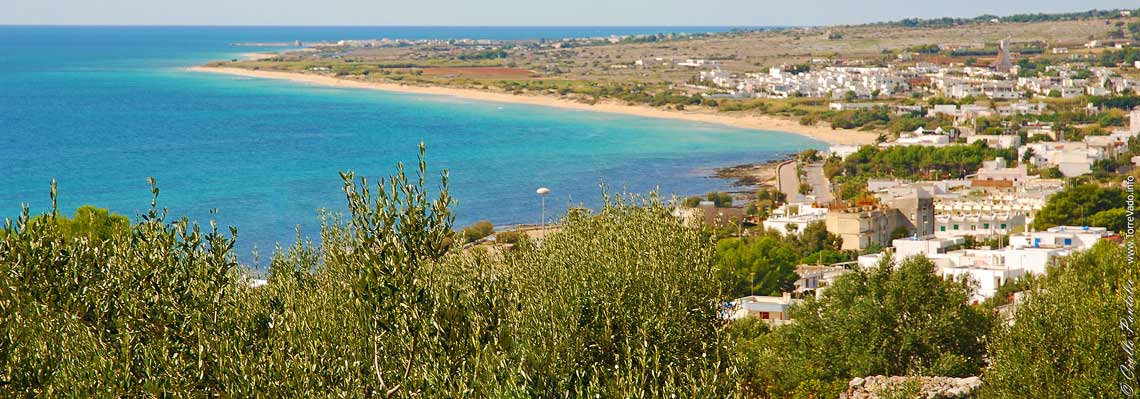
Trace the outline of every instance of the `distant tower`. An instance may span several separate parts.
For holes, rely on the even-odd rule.
[[[992,66],[996,72],[1008,73],[1012,69],[1012,64],[1008,49],[1008,41],[1003,39],[999,43],[998,53],[997,58]]]
[[[1134,135],[1140,134],[1140,107],[1136,107],[1131,111],[1129,116],[1130,122],[1130,127],[1129,131]]]

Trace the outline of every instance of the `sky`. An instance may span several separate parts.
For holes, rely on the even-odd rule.
[[[0,24],[54,25],[319,25],[490,26],[800,26],[865,23],[916,17],[971,17],[983,14],[1004,15],[1022,13],[1081,11],[1092,9],[1140,8],[1137,0],[737,0],[433,0],[427,1],[389,0],[0,0]]]

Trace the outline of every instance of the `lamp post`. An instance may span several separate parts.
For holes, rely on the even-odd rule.
[[[545,199],[546,195],[550,193],[550,189],[545,187],[541,187],[536,190],[536,192],[541,198],[541,220],[542,238],[545,238],[545,230],[546,232],[545,223]]]

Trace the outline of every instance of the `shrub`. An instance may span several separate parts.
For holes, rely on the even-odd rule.
[[[73,397],[198,396],[246,397],[315,396],[364,397],[736,397],[735,376],[717,307],[725,298],[713,265],[713,246],[696,230],[683,227],[655,197],[637,202],[627,198],[608,197],[598,214],[574,213],[538,247],[522,240],[514,252],[496,255],[449,246],[455,236],[445,173],[436,198],[425,195],[423,151],[416,176],[408,178],[401,165],[395,175],[373,184],[348,172],[343,175],[348,214],[325,216],[319,246],[305,240],[275,251],[268,269],[268,284],[253,289],[232,251],[236,230],[202,229],[183,218],[172,220],[155,205],[126,230],[111,229],[104,241],[68,236],[54,212],[34,218],[26,211],[0,237],[0,382],[0,398],[32,394]]]
[[[486,237],[494,233],[494,226],[490,221],[482,220],[463,228],[461,234],[465,243],[469,243]]]
[[[1126,335],[1126,331],[1135,331],[1137,324],[1127,317],[1127,300],[1134,296],[1125,283],[1130,278],[1135,279],[1135,271],[1129,272],[1125,250],[1122,246],[1102,241],[1090,251],[1082,252],[1063,262],[1061,267],[1051,268],[1045,278],[1032,281],[1025,302],[1018,306],[1011,325],[999,329],[990,350],[992,364],[982,376],[984,383],[979,398],[1054,398],[1110,396],[1121,393],[1122,374],[1133,375],[1139,369],[1128,361],[1128,352],[1121,347],[1136,335]]]
[[[826,384],[844,382],[855,376],[882,375],[916,375],[961,376],[976,375],[983,365],[986,337],[993,324],[991,316],[966,303],[971,289],[965,281],[945,280],[934,272],[934,264],[921,256],[904,260],[896,269],[885,262],[874,268],[853,271],[841,276],[823,294],[821,299],[808,298],[790,311],[795,323],[777,329],[762,338],[764,351],[750,355],[760,357],[759,364],[768,365],[767,369],[754,375],[750,385],[769,387],[769,394],[775,397],[788,396],[803,384],[816,380]]]
[[[517,243],[521,240],[524,235],[518,231],[507,231],[501,232],[495,235],[497,243],[506,244],[513,244]]]

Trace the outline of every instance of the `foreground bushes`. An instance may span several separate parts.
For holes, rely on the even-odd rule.
[[[1134,391],[1136,384],[1134,377],[1140,369],[1132,362],[1135,348],[1128,348],[1129,342],[1135,342],[1138,325],[1133,315],[1128,312],[1128,299],[1135,300],[1135,287],[1127,287],[1126,281],[1138,282],[1138,271],[1134,265],[1129,266],[1125,249],[1114,243],[1102,242],[1091,250],[1076,255],[1051,270],[1046,278],[1035,280],[1024,304],[1019,307],[1012,320],[1013,324],[1000,329],[990,349],[992,367],[984,372],[983,398],[1066,398],[1081,397],[1094,398],[1127,397],[1120,384],[1126,383]]]
[[[656,199],[609,198],[597,214],[578,215],[539,246],[522,240],[511,253],[496,257],[456,249],[445,176],[436,197],[426,196],[422,161],[415,176],[408,178],[402,171],[372,187],[366,180],[343,175],[349,214],[325,219],[320,246],[301,240],[290,248],[279,248],[269,265],[268,285],[252,289],[231,251],[236,232],[222,233],[213,226],[203,230],[183,219],[169,220],[166,211],[153,206],[137,223],[103,238],[69,234],[49,214],[37,223],[27,214],[4,230],[0,250],[0,396],[204,396],[255,397],[307,396],[488,397],[663,397],[730,397],[737,391],[717,312],[722,289],[712,267],[713,246],[696,231],[682,227]]]
[[[838,278],[818,300],[810,298],[792,309],[793,324],[779,328],[741,347],[739,365],[745,372],[749,388],[761,397],[837,397],[851,378],[875,375],[971,376],[980,372],[985,351],[985,337],[992,327],[992,317],[967,303],[970,287],[963,281],[945,280],[934,272],[934,264],[923,256],[904,260],[892,269],[889,259],[876,268],[854,271]]]
[[[414,177],[399,173],[374,185],[348,174],[342,175],[349,213],[325,218],[319,246],[303,239],[274,253],[268,269],[268,284],[254,289],[232,253],[236,232],[196,226],[153,205],[133,224],[124,225],[121,218],[89,209],[68,220],[54,213],[31,217],[27,212],[0,233],[0,396],[97,397],[154,396],[291,397],[762,397],[837,397],[850,377],[875,374],[984,375],[986,397],[1095,397],[1110,387],[1125,356],[1118,346],[1124,334],[1115,325],[1126,304],[1120,282],[1128,272],[1121,247],[1108,242],[1052,271],[1015,315],[1015,325],[994,329],[995,318],[984,309],[966,304],[970,285],[935,275],[931,262],[917,257],[898,266],[851,272],[839,278],[819,300],[810,299],[792,309],[794,324],[773,328],[754,320],[725,325],[717,311],[726,291],[715,265],[715,247],[702,232],[682,226],[656,198],[607,197],[598,213],[574,213],[539,245],[521,237],[511,251],[492,256],[480,250],[461,251],[454,231],[445,174],[435,196],[427,194],[422,160]],[[835,247],[835,239],[822,230],[794,241],[796,257]],[[794,259],[778,246],[764,245],[784,263]]]

